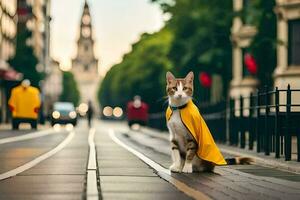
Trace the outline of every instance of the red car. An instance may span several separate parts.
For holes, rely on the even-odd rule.
[[[127,107],[127,115],[128,125],[131,126],[134,124],[146,125],[148,120],[148,110],[149,108],[147,104],[143,102],[139,99],[132,101],[128,102]]]

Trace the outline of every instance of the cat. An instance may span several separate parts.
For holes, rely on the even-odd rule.
[[[169,168],[171,172],[179,172],[188,173],[204,171],[213,172],[215,165],[215,163],[204,160],[197,156],[198,145],[194,137],[189,131],[187,127],[184,123],[181,117],[180,109],[183,109],[192,100],[193,96],[193,86],[194,76],[193,72],[189,72],[185,78],[175,78],[171,72],[167,72],[166,77],[167,84],[166,91],[168,95],[168,99],[169,107],[172,111],[171,115],[167,121],[167,125],[169,132],[170,136],[171,148],[172,149],[171,154],[173,163]],[[244,164],[248,164],[253,161],[249,158],[241,158],[237,157],[224,160],[221,154],[219,154],[223,160],[225,164]]]

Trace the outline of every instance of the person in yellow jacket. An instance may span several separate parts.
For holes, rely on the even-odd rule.
[[[26,79],[25,78],[20,85],[12,89],[11,96],[8,103],[10,109],[12,113],[12,125],[13,129],[17,129],[19,128],[19,124],[23,122],[30,123],[32,128],[35,129],[37,128],[37,122],[39,110],[41,105],[40,94],[39,90],[36,87],[30,86],[30,81]]]

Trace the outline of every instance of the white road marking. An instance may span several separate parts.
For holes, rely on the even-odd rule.
[[[147,157],[143,154],[141,153],[129,146],[124,143],[116,137],[113,129],[109,129],[109,135],[112,140],[116,143],[124,148],[138,157],[147,164],[157,171],[159,176],[173,185],[179,190],[183,192],[187,195],[197,200],[209,200],[212,199],[203,193],[190,187],[182,181],[178,180],[171,176],[171,171],[163,167],[159,164]]]
[[[26,140],[32,139],[40,137],[46,136],[50,134],[57,133],[57,131],[55,131],[55,130],[51,128],[51,129],[44,130],[31,133],[25,134],[25,135],[10,137],[2,139],[0,139],[0,144],[2,144],[14,142]]]
[[[73,138],[75,134],[75,132],[74,131],[70,131],[68,135],[61,143],[51,150],[44,154],[25,164],[21,166],[7,172],[0,174],[0,180],[15,176],[20,173],[24,172],[24,171],[29,169],[52,156],[64,148]]]
[[[89,144],[89,157],[87,171],[87,183],[86,196],[87,200],[98,200],[99,198],[99,194],[97,184],[97,171],[96,156],[95,145],[94,141],[95,129],[93,128],[91,128],[89,132],[88,142]]]

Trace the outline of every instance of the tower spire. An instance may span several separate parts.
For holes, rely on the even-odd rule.
[[[72,71],[79,86],[80,91],[81,95],[81,102],[88,102],[88,100],[92,100],[96,106],[96,100],[97,88],[99,79],[98,74],[98,60],[95,55],[94,48],[95,41],[93,39],[93,30],[90,11],[89,6],[87,0],[85,0],[81,18],[79,31],[80,31],[78,40],[77,41],[77,53],[74,59],[72,59]]]

